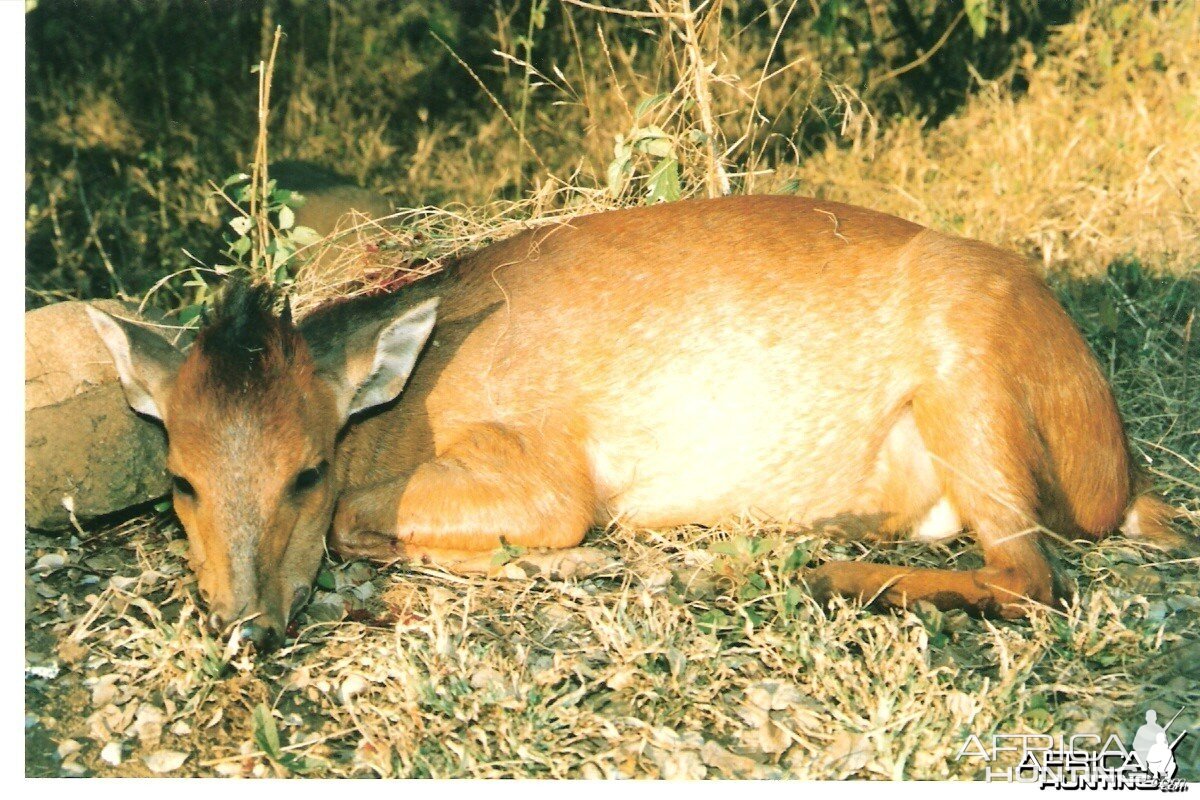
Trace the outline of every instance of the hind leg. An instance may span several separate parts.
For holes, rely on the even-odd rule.
[[[949,505],[973,531],[983,550],[985,567],[969,571],[920,569],[850,562],[829,563],[810,572],[809,583],[818,599],[838,594],[898,607],[924,599],[943,609],[956,608],[1011,617],[1023,616],[1031,601],[1048,604],[1054,600],[1053,570],[1042,551],[1036,522],[1037,494],[1036,472],[1041,455],[1035,436],[1004,376],[981,373],[923,388],[913,400],[914,419],[933,460],[937,476]]]
[[[511,574],[504,559],[495,555],[505,544],[521,548],[572,548],[580,542],[595,519],[596,497],[583,456],[570,437],[549,435],[544,428],[532,432],[490,422],[467,427],[459,438],[437,458],[421,465],[411,476],[358,490],[342,498],[335,514],[330,543],[339,556],[387,561],[404,560],[438,564],[456,571]],[[522,554],[519,560],[532,570],[567,575],[581,563],[589,565],[598,560],[586,552],[571,560],[561,552],[543,558],[535,554]]]

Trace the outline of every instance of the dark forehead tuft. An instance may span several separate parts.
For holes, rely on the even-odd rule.
[[[208,377],[226,389],[244,391],[259,387],[280,369],[292,364],[300,336],[288,316],[280,317],[273,310],[277,296],[275,290],[268,284],[262,282],[250,283],[243,280],[233,280],[226,285],[213,308],[210,321],[199,332],[194,346],[200,357]]]

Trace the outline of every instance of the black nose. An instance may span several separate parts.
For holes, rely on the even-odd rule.
[[[245,624],[242,629],[242,637],[252,642],[259,653],[266,653],[276,650],[283,642],[282,636],[278,630],[272,626],[260,624],[256,621],[252,621]]]

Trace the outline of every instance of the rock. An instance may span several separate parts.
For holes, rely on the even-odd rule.
[[[92,688],[92,704],[98,708],[101,708],[115,702],[119,692],[117,685],[119,676],[111,674],[107,674],[99,678]]]
[[[295,226],[312,228],[322,237],[330,235],[340,228],[346,228],[343,218],[355,210],[373,219],[384,217],[392,213],[391,205],[382,196],[354,184],[351,179],[309,162],[297,161],[284,161],[273,165],[269,173],[280,188],[299,192],[304,198],[304,202],[295,212]]]
[[[313,287],[326,287],[358,279],[383,267],[378,250],[363,246],[362,232],[354,229],[367,219],[374,220],[389,216],[393,213],[390,203],[380,195],[356,185],[351,179],[311,163],[299,161],[284,161],[271,166],[269,175],[280,188],[298,192],[305,200],[295,211],[294,225],[296,229],[307,228],[316,233],[318,240],[299,250],[297,255],[302,265],[297,275],[298,284]]]
[[[108,351],[98,337],[82,302],[65,302],[29,311],[25,316],[25,506],[27,527],[54,530],[71,524],[64,497],[80,520],[94,518],[164,496],[170,487],[165,468],[165,434],[158,424],[141,418],[129,408]],[[137,316],[135,307],[114,301],[96,301],[98,308],[129,318]]]
[[[119,742],[113,741],[105,745],[101,750],[100,757],[104,762],[112,766],[120,766],[122,759],[122,748]]]
[[[57,749],[57,753],[60,759],[67,759],[76,754],[81,750],[82,746],[78,741],[71,739],[66,739],[59,743]]]
[[[157,707],[144,702],[137,710],[134,723],[130,727],[130,731],[137,736],[142,745],[150,748],[157,747],[161,739],[165,716],[163,711]]]
[[[179,768],[190,755],[186,752],[167,750],[158,750],[144,757],[143,761],[152,772],[159,774],[171,772]]]
[[[348,703],[355,697],[360,694],[368,688],[368,682],[361,675],[355,674],[351,674],[342,683],[339,691],[339,695],[343,703]]]

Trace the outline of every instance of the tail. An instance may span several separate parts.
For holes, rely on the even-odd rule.
[[[1148,491],[1137,494],[1127,510],[1121,529],[1127,536],[1169,549],[1187,549],[1195,542],[1174,528],[1171,521],[1182,516],[1180,511],[1166,502],[1157,494]],[[1135,488],[1145,484],[1145,480],[1139,476],[1135,481]]]
[[[1097,540],[1119,528],[1129,537],[1170,549],[1186,547],[1191,540],[1175,530],[1171,522],[1182,514],[1151,490],[1149,479],[1133,465],[1122,423],[1109,388],[1096,369],[1095,380],[1089,375],[1059,376],[1060,380],[1074,385],[1071,393],[1058,392],[1040,397],[1041,413],[1035,411],[1046,452],[1052,509],[1048,509],[1047,521],[1058,530]],[[1061,401],[1072,395],[1069,406]]]

